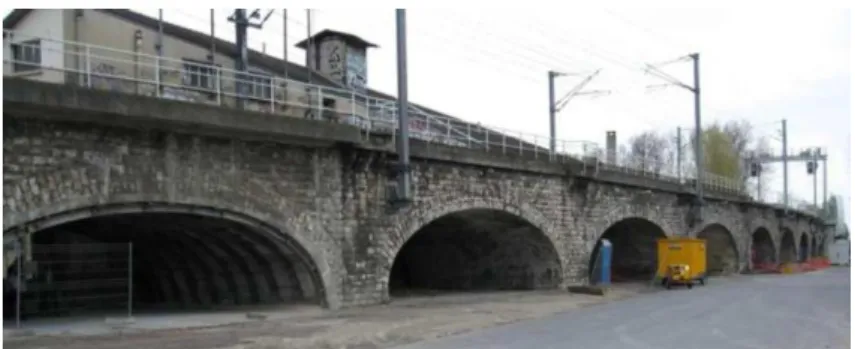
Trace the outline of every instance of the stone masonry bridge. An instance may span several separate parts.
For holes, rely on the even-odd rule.
[[[382,136],[367,138],[352,126],[248,112],[4,78],[4,240],[19,236],[33,245],[91,242],[134,243],[135,305],[198,306],[294,302],[312,302],[332,308],[383,303],[399,295],[442,290],[538,289],[587,283],[594,247],[602,236],[614,242],[616,279],[650,278],[654,260],[654,238],[689,234],[708,238],[712,272],[736,272],[751,268],[752,263],[796,260],[802,251],[815,251],[823,228],[818,218],[710,192],[702,222],[695,221],[692,195],[683,188],[617,174],[588,175],[578,164],[565,164],[412,141],[414,202],[393,208],[387,201],[391,166],[396,158],[393,144]]]

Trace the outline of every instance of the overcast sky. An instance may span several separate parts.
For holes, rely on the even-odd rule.
[[[754,124],[756,137],[771,137],[772,146],[780,150],[780,119],[787,119],[790,149],[824,145],[829,153],[828,191],[846,196],[848,210],[850,173],[850,34],[851,16],[847,10],[787,9],[773,11],[694,9],[670,10],[594,10],[587,8],[575,11],[509,10],[408,10],[409,90],[411,100],[461,118],[519,131],[548,135],[547,70],[581,73],[602,69],[586,90],[609,90],[612,94],[594,98],[582,96],[574,98],[558,116],[558,139],[594,141],[603,144],[606,130],[616,130],[620,142],[647,128],[666,131],[693,126],[692,93],[675,87],[651,91],[644,86],[664,83],[637,68],[644,63],[666,62],[693,52],[700,52],[703,121],[745,119]],[[395,24],[394,11],[320,9],[313,14],[312,32],[329,28],[353,33],[380,46],[368,54],[368,85],[374,89],[396,95]],[[249,32],[251,47],[261,50],[263,42],[268,53],[282,57],[282,14],[280,9],[262,29]],[[304,64],[304,52],[292,45],[307,36],[305,9],[289,10],[289,60]],[[802,162],[789,165],[790,195],[812,201],[812,181]],[[203,31],[208,31],[208,12],[165,9],[165,19]],[[666,72],[691,84],[692,66],[688,61],[664,66]],[[217,11],[217,36],[234,40],[234,29],[224,21],[227,9]],[[782,170],[779,164],[766,182],[773,196],[782,192]],[[558,98],[580,81],[581,76],[558,79],[557,92]],[[157,10],[139,10],[155,17]],[[821,196],[822,176],[817,179]]]
[[[700,52],[703,121],[745,119],[755,125],[755,137],[771,137],[771,146],[780,150],[780,119],[787,119],[790,149],[814,146],[825,146],[829,153],[828,193],[844,194],[848,213],[850,185],[850,52],[851,14],[846,10],[796,9],[746,9],[738,11],[709,9],[601,10],[568,7],[560,11],[483,9],[477,10],[408,10],[409,88],[410,100],[464,119],[518,131],[548,135],[547,70],[581,73],[602,69],[586,90],[609,90],[611,95],[596,97],[575,97],[558,115],[558,139],[604,142],[605,130],[616,130],[620,142],[641,131],[652,129],[664,132],[693,126],[692,94],[677,87],[649,91],[645,86],[665,83],[638,68],[643,64],[669,61],[692,52]],[[350,32],[380,46],[368,53],[368,87],[396,95],[395,24],[394,10],[314,10],[312,32],[328,28]],[[261,30],[249,30],[250,47],[261,50],[264,42],[268,54],[283,56],[282,13],[279,9]],[[305,52],[292,46],[307,35],[305,9],[290,9],[288,25],[289,60],[304,65]],[[208,10],[164,10],[164,20],[205,32],[209,31]],[[803,162],[789,165],[791,196],[812,200],[812,182]],[[225,19],[231,9],[216,10],[217,36],[234,42],[234,28]],[[663,67],[666,72],[690,84],[692,67],[688,61]],[[778,195],[782,190],[782,172],[780,164],[764,182]],[[557,80],[557,98],[569,90],[582,79],[570,76]],[[157,10],[134,10],[156,18]]]

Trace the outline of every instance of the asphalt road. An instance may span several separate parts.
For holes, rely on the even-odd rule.
[[[590,307],[535,320],[525,321],[456,336],[398,347],[402,349],[438,349],[499,348],[544,349],[553,348],[610,349],[614,348],[677,349],[703,348],[718,349],[742,348],[797,349],[850,348],[850,268],[832,268],[817,272],[793,275],[742,276],[731,279],[713,279],[705,286],[697,286],[691,290],[680,288],[643,295],[620,301]]]

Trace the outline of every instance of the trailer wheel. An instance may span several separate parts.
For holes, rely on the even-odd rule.
[[[705,285],[705,279],[707,278],[703,277],[705,278],[700,278],[700,283],[701,285]]]
[[[687,285],[688,289],[692,289],[693,287],[693,283],[689,282],[691,283],[687,283]]]

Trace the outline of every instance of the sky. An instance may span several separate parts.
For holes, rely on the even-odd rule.
[[[693,97],[690,92],[675,86],[657,89],[646,88],[666,82],[643,71],[643,64],[671,61],[696,51],[700,54],[702,122],[748,120],[754,127],[754,136],[769,138],[771,146],[781,152],[781,119],[786,119],[790,151],[819,145],[828,151],[828,193],[843,195],[847,213],[850,193],[851,67],[850,58],[851,11],[827,9],[717,9],[603,9],[566,7],[559,11],[516,9],[414,9],[407,11],[408,87],[411,101],[464,119],[504,129],[541,135],[543,145],[548,144],[548,105],[547,70],[574,73],[556,80],[556,99],[562,96],[591,72],[600,72],[583,91],[609,91],[608,95],[574,97],[557,115],[557,139],[604,143],[606,130],[617,130],[619,143],[642,131],[674,132],[677,127],[693,128]],[[353,33],[380,47],[368,50],[368,87],[393,95],[397,95],[395,13],[392,9],[315,9],[312,15],[311,32],[332,29]],[[283,50],[283,15],[279,8],[261,30],[249,30],[250,47],[282,58]],[[292,45],[308,36],[306,9],[288,10],[288,60],[304,65],[306,53]],[[164,9],[164,20],[204,32],[209,32],[208,9]],[[813,201],[813,183],[803,163],[789,164],[790,197]],[[776,165],[764,179],[768,199],[783,192],[782,165]],[[662,70],[688,84],[692,84],[692,63],[684,61],[661,66]],[[225,20],[233,9],[216,9],[216,35],[234,42],[234,27]],[[156,18],[158,9],[132,9]],[[821,201],[822,177],[820,173],[818,187]]]

